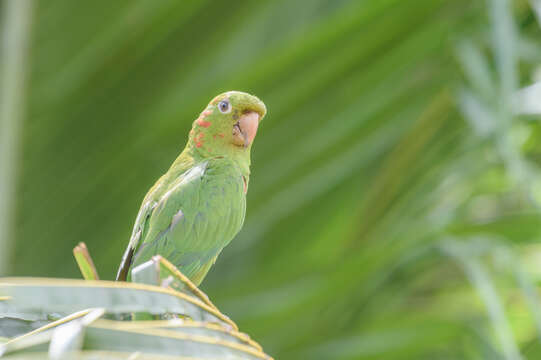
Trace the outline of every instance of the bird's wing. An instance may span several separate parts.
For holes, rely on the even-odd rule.
[[[139,246],[142,238],[143,232],[150,216],[157,203],[146,199],[138,213],[129,243],[124,253],[117,273],[116,280],[119,281],[125,281],[128,276],[128,272],[131,266],[135,252]]]
[[[147,193],[137,215],[128,246],[125,251],[118,270],[116,278],[117,281],[124,281],[127,279],[129,270],[133,262],[133,258],[143,239],[148,230],[148,222],[159,199],[168,183],[168,175],[171,170],[160,178]],[[176,180],[182,180],[183,177],[188,174],[193,165],[193,159],[183,153],[175,160],[174,167],[176,164],[175,171],[180,174]]]
[[[245,213],[245,198],[242,178],[237,168],[227,161],[208,161],[195,166],[174,182],[153,208],[142,234],[142,243],[135,256],[134,265],[141,264],[158,253],[173,263],[187,276],[191,278],[197,274],[199,278],[202,268],[208,270],[223,247],[228,244],[241,228]]]

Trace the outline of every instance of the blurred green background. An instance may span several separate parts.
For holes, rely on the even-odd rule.
[[[541,359],[541,304],[538,289],[541,278],[541,129],[540,116],[541,92],[535,83],[541,80],[541,3],[537,0],[444,0],[112,1],[48,0],[10,10],[6,0],[2,5],[2,106],[18,113],[2,112],[2,217],[10,220],[2,231],[3,272],[7,275],[80,277],[70,251],[80,241],[86,242],[102,277],[112,280],[144,194],[183,149],[191,123],[214,95],[232,89],[255,93],[270,109],[255,142],[246,222],[242,231],[223,253],[202,286],[217,305],[277,359]],[[28,33],[28,47],[13,28]],[[23,58],[9,62],[18,51]]]

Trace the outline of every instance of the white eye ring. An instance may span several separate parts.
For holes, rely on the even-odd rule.
[[[220,112],[225,114],[231,112],[232,107],[228,100],[223,100],[218,103],[218,108]]]

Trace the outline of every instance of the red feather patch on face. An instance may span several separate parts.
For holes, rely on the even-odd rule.
[[[211,122],[207,121],[206,122],[203,118],[199,118],[197,122],[198,125],[202,127],[207,128],[211,125]]]
[[[202,146],[204,142],[203,140],[204,136],[204,133],[200,133],[195,137],[196,147],[198,148]]]
[[[212,114],[212,110],[207,110],[203,111],[197,120],[197,124],[202,127],[207,128],[211,125],[211,122],[209,121],[204,121],[205,117],[211,114]]]

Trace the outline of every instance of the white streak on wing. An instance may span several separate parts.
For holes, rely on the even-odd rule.
[[[179,182],[176,184],[161,197],[159,201],[161,203],[165,201],[169,196],[181,186],[201,177],[202,177],[205,172],[207,165],[207,161],[202,163],[198,164],[185,173],[183,175]]]
[[[178,224],[183,217],[184,215],[181,209],[173,216],[172,221],[170,227],[172,229]]]
[[[130,239],[129,243],[129,247],[133,249],[133,248],[137,247],[138,244],[141,236],[142,230],[142,229],[138,228],[140,229],[136,230],[134,228],[134,233]]]

